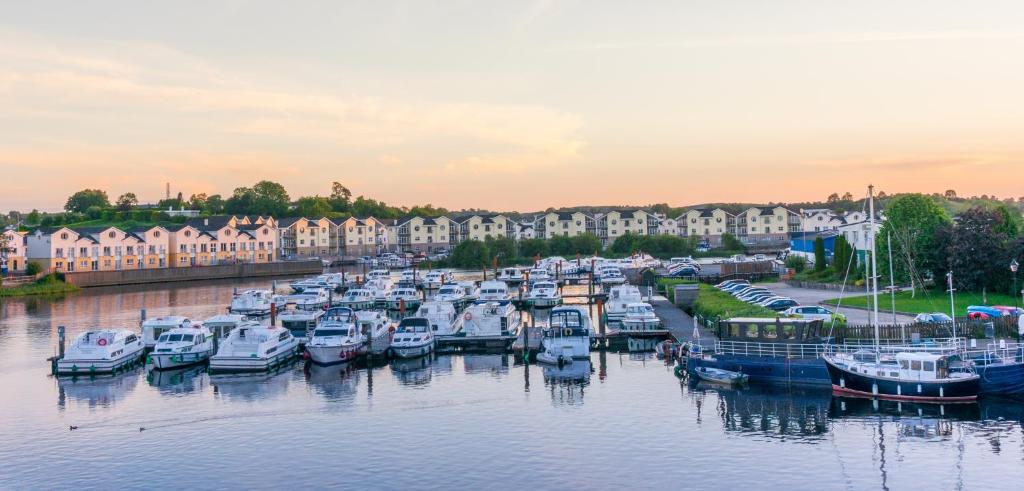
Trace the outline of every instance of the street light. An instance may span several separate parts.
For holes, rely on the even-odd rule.
[[[1013,276],[1013,287],[1012,291],[1016,293],[1017,287],[1017,272],[1019,268],[1019,264],[1015,257],[1011,262],[1009,266]],[[1016,309],[1018,306],[1016,294],[1014,294],[1014,305]],[[1024,290],[1022,290],[1022,295],[1024,295]]]

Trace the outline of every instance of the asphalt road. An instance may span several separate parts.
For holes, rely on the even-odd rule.
[[[762,285],[780,295],[789,297],[804,305],[816,305],[825,300],[844,297],[865,295],[866,291],[859,289],[852,291],[848,291],[844,294],[838,291],[801,288],[793,287],[784,283],[767,283]],[[838,312],[845,315],[851,324],[870,324],[871,311],[841,307]],[[879,316],[880,324],[893,324],[893,314],[880,309]],[[913,323],[913,316],[896,314],[896,323]],[[887,304],[880,294],[880,306],[883,307]],[[826,308],[835,309],[833,305]]]

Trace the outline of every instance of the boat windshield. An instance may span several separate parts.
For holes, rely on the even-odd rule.
[[[439,290],[439,294],[454,294],[458,293],[458,289],[454,287],[444,287]]]
[[[349,336],[349,329],[316,329],[313,334],[314,337],[343,336]]]
[[[427,325],[403,325],[398,327],[397,332],[400,333],[424,333],[428,332]]]

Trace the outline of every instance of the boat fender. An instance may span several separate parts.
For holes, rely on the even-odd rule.
[[[101,346],[106,346],[107,344],[107,340],[104,338],[100,338],[97,342],[98,345]]]
[[[572,329],[570,328],[565,328],[563,331],[563,335],[566,336],[572,336]]]
[[[473,316],[471,312],[466,312],[464,315],[464,320],[469,321],[473,320]]]

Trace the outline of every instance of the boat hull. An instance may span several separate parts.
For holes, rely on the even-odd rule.
[[[831,380],[827,369],[823,360],[819,358],[794,358],[717,354],[707,358],[687,358],[687,368],[692,374],[694,369],[701,367],[715,368],[747,374],[751,382],[774,384],[826,387],[831,387]]]
[[[112,373],[126,367],[136,364],[141,360],[145,350],[140,346],[138,349],[125,354],[117,358],[111,359],[80,359],[74,360],[62,359],[57,361],[56,371],[58,375],[82,375],[103,374]]]
[[[931,381],[925,380],[918,381],[901,380],[870,376],[853,372],[828,360],[824,359],[830,378],[833,391],[842,395],[922,402],[968,402],[976,399],[980,391],[979,377]]]
[[[418,298],[417,300],[406,300],[404,303],[404,309],[408,311],[417,309],[420,306],[421,302]],[[396,311],[400,310],[403,306],[400,301],[390,300],[386,302],[386,307],[390,310]]]
[[[359,350],[359,345],[331,346],[312,346],[306,345],[306,351],[314,364],[328,366],[348,362],[353,360],[357,357]]]
[[[149,357],[155,369],[164,370],[189,366],[206,362],[213,353],[212,349],[199,352],[181,353],[151,353]]]
[[[374,308],[376,304],[376,300],[370,300],[354,302],[345,301],[341,301],[338,305],[342,307],[346,307],[350,308],[354,310],[369,310]]]
[[[980,388],[981,394],[990,394],[1017,395],[1024,394],[1024,363],[1007,363],[1003,364],[984,365],[976,367],[976,371],[980,378]]]
[[[433,342],[425,344],[412,346],[391,346],[390,350],[392,355],[401,358],[414,358],[427,355],[433,350]]]
[[[215,355],[210,358],[210,371],[223,372],[263,371],[294,358],[299,353],[299,347],[297,341],[289,347],[282,349],[267,357],[238,357],[230,356],[219,357]]]
[[[526,304],[535,308],[552,308],[561,305],[562,301],[562,298],[527,298]]]

